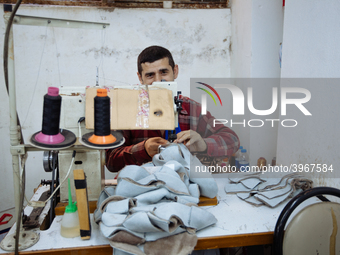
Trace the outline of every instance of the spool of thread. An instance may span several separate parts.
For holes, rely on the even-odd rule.
[[[43,113],[42,130],[35,136],[35,140],[40,143],[45,144],[57,144],[63,142],[65,138],[60,132],[59,126],[60,122],[60,118],[61,102],[62,98],[59,94],[59,88],[55,87],[49,87],[46,95],[44,96]]]
[[[97,89],[97,95],[94,99],[94,134],[87,140],[91,143],[96,144],[110,144],[115,142],[116,138],[111,134],[110,121],[110,99],[107,95],[107,89]]]

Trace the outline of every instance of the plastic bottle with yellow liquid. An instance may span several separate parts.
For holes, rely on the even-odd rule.
[[[80,232],[79,219],[76,203],[76,202],[72,203],[72,198],[70,184],[70,179],[68,179],[68,190],[69,204],[66,206],[64,215],[63,216],[61,224],[61,228],[60,232],[61,236],[65,237],[66,238],[71,238],[75,237],[80,236]]]

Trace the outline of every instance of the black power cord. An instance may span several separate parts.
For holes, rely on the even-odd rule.
[[[14,17],[22,1],[23,0],[18,0],[12,12],[8,21],[5,33],[4,40],[3,59],[4,74],[6,89],[8,94],[9,94],[9,90],[8,73],[8,62],[9,42],[9,37],[11,28],[13,23]],[[9,11],[12,9],[7,7],[12,6],[10,5],[4,4],[4,11]],[[24,144],[22,132],[20,128],[21,140],[21,144]],[[17,113],[17,122],[20,127],[20,121]]]
[[[53,160],[52,181],[50,188],[51,192],[52,195],[54,191],[54,187],[55,181],[56,179],[56,186],[58,186],[57,181],[58,183],[58,177],[59,176],[55,177],[56,175],[55,173],[57,169],[57,164],[58,150],[57,152],[53,152]],[[51,227],[53,219],[55,217],[54,213],[54,209],[56,205],[56,201],[57,193],[53,196],[52,197],[50,203],[51,210],[50,211],[50,219],[49,223]]]
[[[8,21],[4,38],[3,62],[4,70],[5,86],[6,84],[7,93],[9,94],[8,70],[8,60],[9,42],[9,38],[11,27],[13,23],[14,17],[22,1],[23,0],[18,0],[12,12]],[[25,167],[23,167],[22,178],[21,182],[20,201],[18,211],[18,215],[16,227],[15,249],[15,255],[18,255],[19,238],[20,228],[21,219],[22,217],[23,205],[25,186]],[[21,144],[23,144],[24,140],[21,129],[20,128],[21,140]],[[17,113],[17,122],[20,127],[20,122]],[[4,5],[4,10],[7,11],[7,9],[8,5]]]

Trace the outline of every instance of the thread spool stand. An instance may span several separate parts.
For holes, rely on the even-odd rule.
[[[107,89],[97,89],[97,95],[94,99],[94,132],[86,133],[88,134],[83,135],[80,141],[84,146],[95,149],[108,149],[115,148],[119,146],[123,145],[125,140],[123,136],[120,132],[115,131],[111,131],[110,124],[110,99],[107,95]]]
[[[5,78],[6,82],[8,86],[9,102],[10,130],[10,149],[12,156],[13,182],[14,189],[15,209],[15,218],[20,226],[21,224],[21,212],[19,209],[22,203],[20,197],[21,178],[20,161],[20,157],[30,151],[34,151],[37,150],[29,145],[25,144],[21,132],[20,122],[18,122],[16,99],[15,70],[14,42],[13,29],[11,26],[16,25],[26,25],[46,27],[47,25],[50,27],[73,28],[79,28],[103,30],[109,27],[109,23],[88,22],[82,21],[39,17],[31,16],[15,15],[13,25],[10,21],[10,17],[16,13],[13,10],[4,12],[4,20],[6,25],[9,30],[9,36],[8,41],[9,49],[7,58],[8,64],[8,73]],[[17,232],[16,240],[18,241],[18,247],[13,243],[14,235],[7,235],[0,243],[1,248],[7,251],[22,250],[32,246],[39,240],[39,232],[29,231],[24,231],[21,225],[20,228]],[[41,146],[33,145],[33,146],[43,150],[48,150],[51,148],[45,145]],[[67,134],[63,133],[65,130],[60,132],[65,138],[67,141]],[[71,136],[72,132],[66,132]],[[66,147],[57,146],[61,149]],[[21,3],[17,3],[17,7]]]
[[[60,130],[59,126],[60,122],[61,96],[59,94],[59,88],[53,87],[48,87],[48,93],[44,96],[43,117],[42,126],[42,130],[35,133],[31,136],[30,141],[32,146],[42,149],[52,150],[59,149],[64,149],[69,147],[73,145],[76,141],[76,137],[71,131],[64,129]]]

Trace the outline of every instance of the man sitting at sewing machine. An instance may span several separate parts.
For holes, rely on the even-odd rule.
[[[184,143],[189,147],[191,152],[196,152],[211,156],[222,156],[231,155],[236,152],[239,146],[239,140],[236,134],[229,128],[222,125],[212,126],[214,118],[208,111],[206,115],[201,115],[201,105],[187,97],[181,97],[183,101],[182,106],[183,109],[179,112],[178,121],[181,132],[177,133],[177,139],[174,143]],[[106,165],[109,171],[116,172],[123,168],[126,165],[141,165],[152,160],[153,156],[158,153],[158,147],[169,142],[165,138],[164,130],[124,130],[123,133],[125,140],[124,146],[106,151]],[[179,69],[175,63],[171,54],[167,49],[159,46],[152,46],[143,50],[138,57],[138,71],[137,73],[140,83],[144,85],[150,85],[154,82],[167,81],[173,81],[177,78]]]

